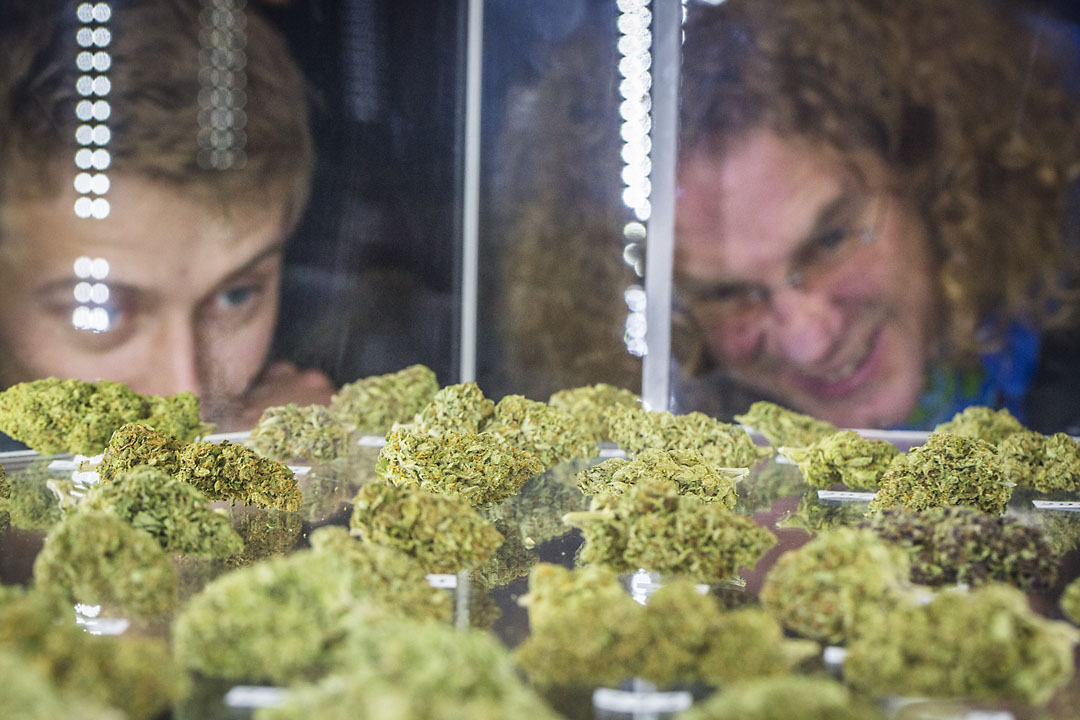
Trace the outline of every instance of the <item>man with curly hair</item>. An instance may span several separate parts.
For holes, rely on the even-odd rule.
[[[1075,84],[1075,51],[1058,22],[1014,4],[983,0],[730,0],[691,3],[684,29],[676,228],[675,407],[729,418],[764,397],[847,427],[931,427],[969,404],[1006,407],[1035,428],[1061,431],[1078,425],[1080,331],[1076,332],[1078,240],[1073,208],[1080,165],[1080,113]],[[541,397],[561,385],[604,381],[636,389],[639,369],[623,347],[624,289],[637,280],[622,258],[627,241],[618,230],[632,218],[620,203],[617,85],[603,74],[619,57],[593,35],[560,52],[544,79],[525,93],[502,148],[508,187],[498,208],[506,219],[506,367],[521,391]]]
[[[699,7],[686,27],[677,227],[677,297],[687,343],[680,346],[685,367],[700,374],[711,365],[742,384],[826,420],[849,427],[931,426],[970,404],[1004,406],[1032,424],[1063,429],[1079,417],[1074,398],[1075,338],[1053,330],[1075,326],[1078,247],[1066,212],[1080,168],[1080,109],[1067,86],[1049,27],[989,3],[933,0],[731,0],[715,7]]]

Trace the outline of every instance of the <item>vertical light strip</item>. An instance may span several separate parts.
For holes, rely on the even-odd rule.
[[[483,22],[483,0],[468,0],[465,100],[463,213],[462,228],[461,337],[459,382],[476,381],[478,281],[481,125]]]
[[[648,351],[644,358],[642,396],[643,406],[653,410],[668,410],[670,403],[671,317],[674,250],[676,167],[683,7],[679,0],[656,0],[654,18],[654,77],[652,119],[652,213],[648,222],[645,282],[647,299],[646,316],[646,336]]]
[[[644,246],[647,230],[643,223],[651,215],[651,159],[650,155],[652,34],[650,27],[652,19],[648,0],[618,0],[618,42],[621,103],[619,109],[621,120],[623,201],[637,219],[625,225],[623,258],[640,279],[644,274]],[[624,296],[629,312],[625,322],[624,343],[631,354],[641,357],[647,353],[645,307],[645,289],[636,282],[625,290]]]
[[[222,170],[243,167],[245,163],[246,89],[246,17],[243,10],[245,0],[201,0],[200,34],[201,57],[198,126],[198,163],[202,168]]]
[[[75,133],[75,140],[79,147],[75,156],[76,174],[74,184],[77,196],[74,205],[74,213],[80,218],[103,219],[109,216],[110,206],[106,197],[110,184],[107,173],[111,160],[107,147],[112,136],[107,122],[112,109],[107,99],[112,87],[108,74],[112,61],[108,48],[111,42],[111,32],[108,25],[113,13],[108,2],[83,2],[76,7],[76,16],[79,24],[76,33],[77,52],[75,61],[78,72],[75,89],[80,98],[76,104],[75,112],[78,123]]]

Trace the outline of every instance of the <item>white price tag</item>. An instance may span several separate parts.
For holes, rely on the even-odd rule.
[[[820,500],[844,502],[869,502],[876,496],[876,492],[840,491],[818,490],[817,493]]]
[[[644,713],[672,713],[685,711],[693,705],[692,693],[685,691],[664,692],[652,691],[638,692],[604,688],[597,688],[592,696],[594,709],[625,714]]]
[[[452,589],[457,587],[457,574],[429,574],[425,577],[431,587],[439,588]]]
[[[1033,500],[1032,503],[1037,509],[1046,510],[1059,510],[1076,512],[1080,512],[1080,502],[1076,501],[1057,501]]]
[[[235,686],[225,694],[224,701],[226,706],[232,708],[264,708],[277,707],[283,704],[287,695],[287,690],[283,688],[270,686]]]

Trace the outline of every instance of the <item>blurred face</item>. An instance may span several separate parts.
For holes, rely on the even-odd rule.
[[[928,334],[936,303],[926,230],[910,207],[889,191],[883,167],[857,173],[836,151],[764,131],[755,131],[734,144],[724,157],[700,153],[681,164],[677,224],[677,292],[683,307],[703,332],[709,353],[735,378],[799,410],[845,427],[881,427],[900,423],[912,411],[922,389],[929,355]]]
[[[168,395],[187,390],[201,396],[205,416],[211,417],[245,392],[263,366],[275,324],[283,245],[281,214],[240,211],[227,218],[168,187],[143,178],[115,176],[107,195],[112,211],[104,220],[78,218],[74,212],[74,190],[49,198],[10,201],[0,218],[0,381],[4,386],[46,376],[127,382],[137,392]]]

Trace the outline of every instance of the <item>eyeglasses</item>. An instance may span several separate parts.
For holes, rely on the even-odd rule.
[[[793,251],[781,287],[810,291],[828,287],[832,281],[847,271],[853,259],[876,241],[885,202],[860,196],[856,198],[845,196],[834,203],[835,207],[822,214],[828,221],[820,224]],[[701,321],[742,323],[748,325],[763,319],[770,312],[776,288],[770,284],[737,281],[718,283],[706,283],[690,278],[680,278],[676,284],[676,300],[679,310]]]

